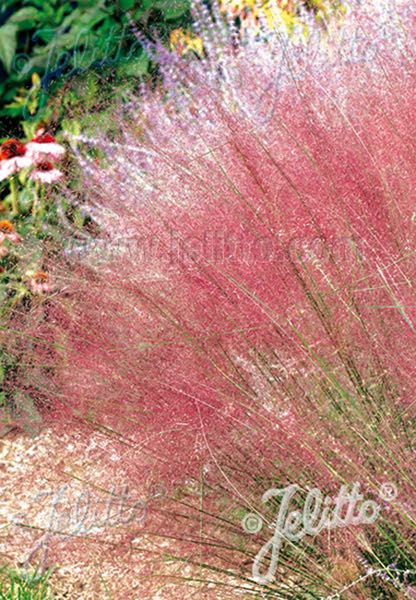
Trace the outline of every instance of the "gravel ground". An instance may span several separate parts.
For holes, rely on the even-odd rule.
[[[172,544],[156,529],[149,533],[146,525],[148,515],[165,501],[162,483],[150,489],[125,488],[129,480],[120,448],[106,435],[88,430],[71,431],[63,434],[50,428],[41,431],[35,438],[12,430],[0,440],[0,464],[2,499],[0,506],[0,551],[3,564],[22,568],[40,565],[55,568],[50,580],[58,598],[83,599],[129,599],[220,598],[219,591],[188,582],[181,584],[177,580],[190,575],[189,567],[169,562],[164,557]]]

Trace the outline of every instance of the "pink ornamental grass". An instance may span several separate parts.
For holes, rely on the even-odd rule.
[[[275,581],[267,587],[273,597],[301,598],[306,589],[333,594],[362,576],[362,559],[408,565],[414,560],[415,492],[414,484],[415,352],[415,121],[414,20],[410,3],[400,2],[392,9],[372,2],[363,7],[354,3],[343,27],[324,42],[317,30],[306,46],[283,40],[280,33],[264,31],[264,38],[230,43],[226,29],[210,21],[202,4],[196,4],[206,48],[205,60],[183,62],[157,48],[168,91],[163,100],[147,91],[140,112],[126,118],[118,140],[88,140],[107,152],[107,164],[101,167],[81,155],[91,215],[100,226],[100,252],[90,251],[54,270],[62,291],[46,303],[47,319],[33,315],[39,365],[34,362],[26,384],[44,406],[46,415],[65,426],[82,420],[120,439],[121,447],[141,449],[144,459],[127,462],[133,481],[162,478],[172,493],[175,518],[157,518],[159,534],[179,537],[178,554],[186,552],[187,560],[249,578],[253,557],[269,536],[265,530],[255,539],[245,537],[240,528],[241,509],[264,511],[264,518],[272,518],[260,501],[265,490],[295,482],[306,490],[316,486],[333,495],[342,483],[361,482],[364,495],[376,496],[381,483],[395,481],[401,495],[373,528],[353,528],[305,543],[302,556],[287,548]],[[395,582],[390,572],[384,585],[404,593],[403,579]],[[48,362],[54,366],[53,378],[43,370]],[[365,39],[352,37],[363,30]],[[357,599],[363,589],[356,583]]]

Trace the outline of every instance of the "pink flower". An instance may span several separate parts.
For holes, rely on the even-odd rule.
[[[36,167],[34,171],[29,175],[30,179],[35,180],[41,181],[43,183],[53,183],[59,180],[63,177],[63,173],[59,170],[55,168],[53,164],[49,162],[40,162]]]
[[[32,158],[28,154],[26,146],[16,139],[13,138],[5,141],[0,147],[0,181],[4,180],[12,175],[22,168],[26,168],[32,166],[33,162]]]
[[[12,175],[17,171],[17,170],[14,158],[10,160],[0,161],[0,181],[6,179]]]
[[[37,294],[41,294],[51,292],[53,289],[48,273],[42,271],[38,271],[34,273],[29,282],[30,290],[31,288],[32,293]]]
[[[16,243],[20,242],[20,237],[15,230],[13,225],[10,221],[6,220],[0,220],[0,244],[2,244],[5,240],[9,240],[11,242]]]
[[[2,243],[0,245],[0,259],[6,257],[9,252],[6,246]]]
[[[53,136],[40,130],[36,136],[31,141],[27,143],[27,147],[28,155],[34,160],[41,160],[47,158],[47,157],[54,160],[59,160],[65,155],[65,149],[62,145],[58,144]]]

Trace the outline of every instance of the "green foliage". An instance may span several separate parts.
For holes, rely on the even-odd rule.
[[[32,139],[40,125],[55,133],[62,142],[61,129],[73,134],[88,133],[97,128],[107,129],[115,125],[112,116],[113,106],[123,98],[128,101],[136,90],[139,79],[152,75],[154,68],[132,31],[132,24],[145,35],[166,38],[172,30],[188,23],[190,0],[38,0],[1,0],[0,6],[0,142],[10,137]],[[59,250],[62,238],[62,224],[59,217],[56,196],[52,197],[44,186],[36,186],[24,172],[0,182],[0,219],[10,219],[24,242],[21,246],[10,245],[9,254],[0,258],[0,317],[5,318],[12,308],[31,297],[26,273],[42,270],[44,261],[51,249]],[[59,209],[71,223],[83,226],[83,218],[77,210],[65,206],[62,199]],[[13,200],[19,210],[13,210]]]
[[[17,35],[18,29],[17,25],[11,24],[7,24],[0,28],[0,58],[7,72],[10,73],[12,66],[14,57],[17,47]]]
[[[120,79],[129,78],[132,87],[139,78],[152,71],[151,63],[132,32],[132,24],[146,35],[165,37],[174,29],[186,25],[189,21],[190,0],[77,0],[4,0],[0,7],[0,115],[3,119],[0,138],[19,135],[18,127],[20,121],[52,121],[59,125],[62,106],[60,90],[71,86],[74,79],[80,80],[83,86],[88,84],[89,77],[98,73],[101,79],[117,84]],[[96,102],[100,99],[97,86]],[[84,103],[81,95],[78,103]]]
[[[0,572],[0,600],[53,600],[53,596],[49,588],[48,581],[50,575],[50,571],[43,575],[35,573],[23,573],[9,569],[2,568]]]

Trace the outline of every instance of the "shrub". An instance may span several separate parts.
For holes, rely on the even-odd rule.
[[[414,216],[415,125],[413,29],[410,4],[402,1],[393,13],[383,5],[354,3],[343,29],[335,28],[329,41],[317,30],[306,46],[267,31],[238,45],[218,17],[212,23],[204,5],[197,3],[206,51],[204,60],[180,59],[159,48],[160,67],[168,90],[146,94],[141,112],[127,117],[119,139],[78,139],[77,153],[84,169],[90,212],[101,233],[92,250],[79,252],[54,270],[63,291],[45,303],[24,327],[36,340],[28,355],[31,367],[20,371],[23,392],[37,393],[46,418],[65,426],[82,421],[101,428],[144,454],[130,463],[132,479],[164,478],[172,492],[173,512],[157,531],[184,540],[177,553],[190,564],[212,570],[211,579],[240,578],[233,589],[279,598],[314,598],[348,589],[358,599],[379,569],[385,579],[377,579],[377,592],[397,597],[412,597],[415,531],[414,480],[415,313]],[[341,484],[359,482],[365,496],[376,497],[382,483],[395,482],[400,494],[371,528],[353,527],[296,544],[287,544],[281,554],[277,579],[257,586],[250,581],[252,559],[271,534],[264,530],[252,541],[240,529],[243,510],[258,510],[266,521],[273,522],[273,508],[259,505],[264,491],[296,482],[304,491],[316,487],[333,496]],[[92,143],[107,154],[104,162],[89,160],[82,149]],[[43,370],[48,363],[55,368],[53,376]]]

